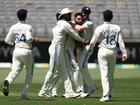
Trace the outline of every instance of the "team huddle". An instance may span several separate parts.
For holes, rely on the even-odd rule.
[[[88,7],[83,7],[81,11],[74,14],[74,18],[72,21],[72,11],[68,8],[64,8],[56,13],[56,17],[57,23],[52,29],[53,39],[48,49],[50,57],[49,64],[49,68],[46,75],[44,82],[38,94],[39,97],[45,98],[58,96],[58,88],[60,79],[63,81],[64,85],[65,92],[62,97],[69,98],[85,98],[96,91],[98,88],[94,80],[90,75],[88,71],[88,60],[90,56],[94,51],[94,47],[97,42],[99,42],[98,61],[100,69],[101,75],[101,80],[103,92],[100,102],[103,102],[111,100],[112,96],[113,81],[113,77],[116,61],[116,57],[115,53],[116,53],[117,44],[118,44],[122,53],[122,61],[125,61],[127,58],[127,52],[123,41],[122,36],[121,30],[119,26],[111,23],[113,16],[113,12],[110,10],[104,10],[103,15],[104,23],[96,28],[94,32],[94,24],[90,19],[91,9]],[[9,74],[5,79],[3,83],[3,94],[8,97],[9,93],[9,86],[15,79],[21,71],[25,64],[26,70],[26,77],[22,93],[21,94],[21,99],[29,99],[29,90],[31,83],[33,75],[33,61],[32,52],[31,47],[32,49],[32,43],[37,41],[36,37],[32,35],[32,26],[27,24],[26,25],[27,12],[29,12],[25,9],[21,9],[17,11],[17,16],[19,20],[15,25],[11,26],[5,40],[6,43],[15,46],[13,53],[11,72]],[[75,85],[76,89],[73,89],[73,85]],[[72,83],[74,80],[74,84]]]

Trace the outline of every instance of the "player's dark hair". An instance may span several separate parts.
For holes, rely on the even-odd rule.
[[[27,12],[29,12],[25,9],[19,9],[17,12],[17,16],[20,22],[21,21],[25,21],[27,16]]]
[[[104,21],[106,21],[110,22],[113,18],[113,12],[110,10],[105,10],[103,13]]]
[[[61,11],[58,11],[56,14],[56,19],[58,22],[59,19],[60,14],[61,16]]]
[[[80,12],[78,12],[74,14],[74,17],[80,16],[83,17],[82,13]]]

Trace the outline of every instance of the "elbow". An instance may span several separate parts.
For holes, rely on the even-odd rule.
[[[5,38],[5,43],[8,44],[10,44],[10,42],[6,39]]]
[[[32,43],[34,40],[35,39],[31,39],[27,40],[28,43]]]
[[[5,39],[5,43],[9,44],[8,43],[8,40]]]
[[[11,41],[5,40],[5,43],[10,45],[14,45],[15,44]]]

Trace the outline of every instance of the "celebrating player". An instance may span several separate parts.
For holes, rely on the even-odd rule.
[[[84,45],[84,44],[80,42],[75,40],[74,40],[71,36],[67,37],[65,50],[66,54],[66,62],[68,70],[68,72],[71,72],[72,69],[72,75],[73,73],[74,81],[76,86],[76,90],[80,89],[79,88],[79,84],[78,86],[79,82],[80,84],[84,84],[83,83],[82,79],[81,74],[79,78],[75,77],[76,76],[78,75],[74,75],[78,73],[76,72],[80,73],[80,71],[78,63],[77,63],[75,58],[74,55],[74,48],[80,47],[80,48],[86,45]],[[86,27],[82,27],[81,25],[83,24],[84,20],[83,21],[83,16],[81,12],[77,12],[79,13],[75,13],[74,16],[74,21],[72,22],[71,23],[72,26],[75,31],[76,31],[82,38],[84,34],[83,30],[87,28]],[[85,91],[81,91],[77,93],[81,94],[80,95],[79,98],[83,98],[88,96],[88,93],[83,92]],[[77,26],[81,26],[80,30],[76,29],[76,27],[79,27]],[[78,47],[77,45],[78,43]]]
[[[66,39],[66,37],[69,35],[73,37],[73,38],[79,41],[84,42],[85,40],[78,35],[72,28],[70,24],[67,22],[71,21],[71,11],[67,8],[65,8],[61,10],[61,15],[59,16],[59,20],[56,25],[52,30],[54,36],[51,44],[49,48],[50,59],[49,68],[48,72],[47,72],[45,80],[43,85],[38,95],[38,96],[43,97],[52,97],[52,90],[55,85],[61,77],[64,82],[65,93],[65,98],[77,97],[79,95],[73,92],[71,83],[70,79],[66,71],[66,68],[64,56],[65,52],[64,54]]]
[[[86,47],[87,46],[83,46],[83,47],[79,49],[79,46],[78,49],[77,58],[78,56],[80,61],[77,62],[79,62],[79,66],[80,70],[74,73],[75,77],[75,79],[81,81],[79,80],[84,81],[82,82],[77,82],[77,92],[82,92],[89,93],[89,94],[94,91],[96,90],[95,82],[94,81],[91,77],[88,71],[88,66],[87,68],[88,60],[89,58],[91,53],[87,52]],[[79,26],[77,25],[75,28],[79,30],[84,29],[84,34],[83,36],[85,40],[89,40],[90,41],[92,37],[94,28],[93,26],[93,22],[91,21],[89,17],[91,13],[91,9],[88,7],[83,7],[81,11],[82,15],[83,15],[84,21],[83,25]],[[82,74],[82,80],[81,79],[80,74]]]
[[[112,91],[113,81],[113,77],[116,61],[116,51],[117,43],[118,43],[120,48],[122,52],[122,61],[125,61],[127,58],[127,54],[125,46],[123,41],[122,36],[121,30],[119,26],[111,23],[111,21],[113,17],[113,12],[110,10],[105,10],[103,13],[104,23],[96,28],[95,32],[92,38],[89,46],[87,46],[87,50],[91,52],[96,42],[98,41],[100,42],[99,44],[98,59],[101,75],[101,79],[103,91],[103,95],[101,99],[99,100],[102,102],[109,101],[111,99]]]
[[[6,37],[5,42],[10,45],[15,45],[15,48],[13,52],[12,65],[11,69],[12,69],[8,76],[6,78],[3,83],[3,94],[6,96],[10,95],[9,94],[9,84],[11,84],[19,74],[25,65],[26,69],[26,77],[23,89],[21,96],[21,99],[28,99],[29,88],[32,80],[33,72],[33,62],[32,49],[31,51],[32,46],[32,42],[34,39],[32,35],[32,27],[29,25],[25,23],[25,22],[27,15],[27,10],[25,9],[19,9],[17,12],[17,16],[19,20],[19,22],[12,26],[11,27]]]
[[[75,41],[76,41],[73,37],[69,36],[66,37],[65,52],[65,60],[67,68],[66,70],[69,75],[73,74],[73,72],[77,72],[78,71],[79,73],[79,67],[74,56],[73,52],[75,47],[76,47]],[[80,30],[78,30],[75,28],[76,26],[79,27],[76,25],[82,25],[84,21],[83,20],[83,16],[81,12],[77,12],[79,13],[75,13],[74,16],[74,21],[70,22],[70,23],[75,31],[82,37],[83,31],[85,28],[86,27],[80,28]],[[77,81],[77,78],[74,78],[74,82],[76,83],[76,88],[78,87],[77,84],[77,83],[82,82],[81,84],[83,84],[83,82],[81,78],[79,81],[79,77]],[[53,88],[52,93],[53,96],[57,95],[57,90],[56,92],[58,85],[57,85]],[[79,98],[81,97],[83,98],[87,96],[89,94],[82,92],[80,92],[80,94]],[[80,43],[81,46],[79,47],[84,46],[83,43],[79,42],[78,42],[76,42],[76,43]],[[56,18],[57,16],[57,15],[60,13],[57,13]],[[71,78],[73,79],[73,75]],[[65,96],[65,95],[66,94],[62,95]]]

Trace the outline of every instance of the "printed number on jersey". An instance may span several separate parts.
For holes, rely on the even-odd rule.
[[[15,43],[19,43],[23,42],[23,44],[26,40],[25,35],[23,33],[19,34],[20,33],[15,33]]]
[[[112,45],[116,45],[116,39],[115,41],[116,37],[115,35],[108,35],[106,38],[106,40],[107,44]]]

